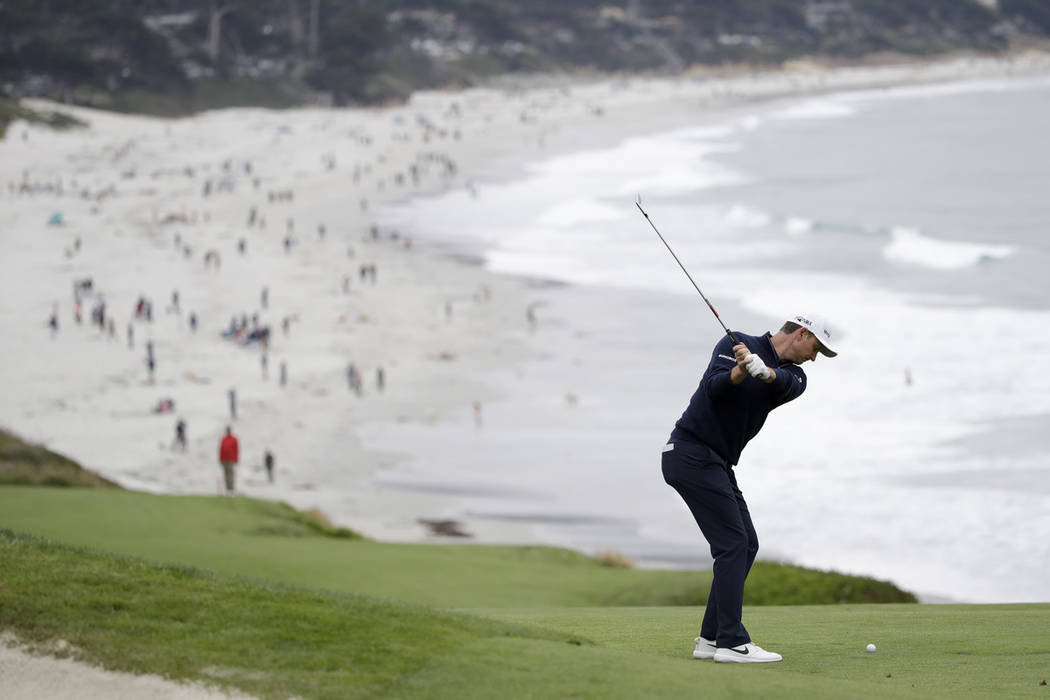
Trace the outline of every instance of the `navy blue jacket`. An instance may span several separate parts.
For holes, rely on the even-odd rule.
[[[760,430],[771,410],[801,395],[806,386],[806,375],[799,365],[778,359],[772,345],[770,332],[758,337],[735,332],[737,339],[746,345],[751,352],[760,356],[767,366],[776,369],[777,378],[769,384],[749,376],[740,384],[732,385],[730,374],[736,362],[732,349],[733,343],[727,335],[715,345],[710,362],[688,406],[676,424],[670,436],[670,442],[702,443],[725,460],[728,465],[736,465],[744,447]]]

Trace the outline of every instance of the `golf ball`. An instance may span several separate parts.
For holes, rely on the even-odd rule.
[[[869,652],[875,652],[877,648],[875,644],[871,643],[868,643],[866,647],[866,651]]]

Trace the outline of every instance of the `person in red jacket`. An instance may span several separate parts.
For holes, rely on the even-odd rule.
[[[223,469],[226,490],[227,494],[231,494],[234,490],[234,470],[239,458],[239,444],[237,439],[232,433],[231,427],[227,426],[224,436],[221,441],[219,451],[219,460]]]

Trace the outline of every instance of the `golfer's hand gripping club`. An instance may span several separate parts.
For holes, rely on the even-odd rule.
[[[767,367],[762,359],[758,355],[748,353],[747,358],[746,370],[753,377],[765,381],[769,381],[772,377],[772,371]]]
[[[753,353],[742,343],[738,343],[732,347],[737,366],[734,370],[735,374],[739,368],[739,373],[733,381],[734,384],[740,383],[745,377],[749,376],[768,383],[775,379],[775,372],[769,368],[759,356]]]

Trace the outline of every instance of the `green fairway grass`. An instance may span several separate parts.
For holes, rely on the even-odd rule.
[[[69,543],[165,562],[185,564],[238,575],[444,607],[510,607],[699,604],[706,601],[711,572],[633,570],[607,567],[579,553],[553,547],[399,544],[325,536],[303,522],[302,516],[283,504],[243,498],[159,496],[131,491],[0,486],[0,526]],[[745,604],[914,601],[914,597],[885,582],[758,561],[749,578]]]
[[[249,579],[58,544],[39,538],[0,530],[0,629],[52,650],[57,639],[70,643],[74,657],[123,671],[158,674],[174,679],[201,679],[266,698],[672,698],[685,697],[872,698],[1045,697],[1050,658],[1045,631],[1050,625],[1050,605],[968,606],[867,605],[750,607],[744,611],[751,629],[762,642],[785,653],[785,662],[765,665],[724,665],[690,659],[698,610],[680,607],[496,609],[449,611]],[[874,655],[862,650],[869,640],[881,646]]]
[[[778,606],[746,608],[744,619],[755,642],[784,656],[784,662],[769,665],[769,673],[797,681],[813,683],[813,689],[822,689],[822,681],[848,681],[848,695],[860,697],[887,697],[899,694],[935,698],[966,697],[1050,697],[1048,687],[1039,684],[1050,675],[1050,604],[1026,605],[908,605]],[[578,635],[605,647],[671,659],[687,657],[691,653],[700,611],[665,607],[657,608],[610,608],[470,610],[476,615]],[[878,651],[866,653],[866,644],[875,643]],[[715,662],[695,661],[699,666]]]

